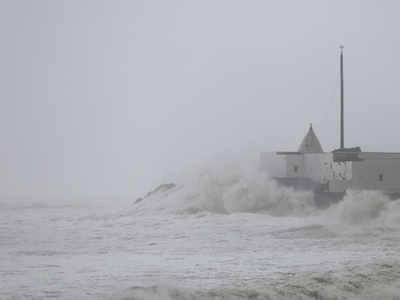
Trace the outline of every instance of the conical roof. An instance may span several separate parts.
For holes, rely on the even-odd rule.
[[[323,150],[319,141],[313,130],[312,125],[310,123],[310,127],[299,148],[298,152],[305,153],[323,153]]]

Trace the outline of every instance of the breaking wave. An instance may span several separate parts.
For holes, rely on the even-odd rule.
[[[254,164],[243,164],[225,161],[211,164],[186,177],[171,188],[154,194],[134,205],[134,210],[142,213],[151,212],[162,212],[184,214],[211,213],[225,214],[240,213],[261,213],[276,216],[320,216],[323,224],[332,224],[339,223],[343,225],[356,226],[370,224],[386,227],[400,227],[400,201],[393,201],[380,192],[374,191],[348,191],[343,200],[327,209],[320,209],[315,205],[312,192],[295,190],[291,188],[280,186],[265,173],[258,170]]]
[[[378,231],[391,230],[396,230],[400,229],[400,200],[395,201],[391,200],[381,192],[375,191],[348,191],[343,200],[337,204],[320,213],[321,223],[331,228],[336,228],[336,230],[340,230],[351,227],[356,230],[359,229],[367,230],[373,228]]]
[[[313,196],[311,192],[302,192],[280,186],[274,181],[270,179],[266,173],[261,172],[256,168],[249,168],[239,164],[219,162],[203,168],[199,171],[185,178],[173,188],[164,192],[153,194],[136,205],[136,209],[142,211],[146,210],[155,211],[164,211],[176,213],[187,213],[192,214],[202,212],[229,214],[238,212],[267,213],[275,216],[298,215],[308,215],[315,209],[313,201]]]

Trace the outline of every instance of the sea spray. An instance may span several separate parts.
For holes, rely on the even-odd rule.
[[[177,187],[165,193],[157,193],[137,205],[137,209],[142,210],[146,208],[155,211],[166,211],[172,213],[198,213],[204,211],[214,213],[230,214],[240,212],[265,213],[278,216],[295,215],[308,215],[316,209],[313,200],[313,195],[311,191],[296,191],[291,188],[280,186],[264,172],[260,171],[254,164],[232,161],[220,161],[208,165],[182,179],[177,183]]]
[[[396,230],[400,229],[400,201],[394,200],[390,200],[384,193],[377,191],[372,191],[348,190],[343,200],[327,209],[318,212],[320,223],[335,231],[344,233],[349,231],[353,232],[358,231],[373,232],[370,230]]]
[[[133,211],[162,212],[184,214],[193,214],[205,212],[221,214],[244,213],[260,213],[275,216],[320,216],[319,223],[324,226],[348,226],[357,227],[361,226],[400,227],[400,201],[392,201],[382,193],[377,191],[361,191],[349,190],[342,201],[324,210],[317,208],[313,200],[313,191],[302,191],[278,185],[266,172],[260,171],[257,164],[254,160],[228,159],[220,159],[208,163],[181,178],[175,187],[164,192],[155,193],[134,207]]]
[[[385,212],[387,208],[389,201],[388,197],[377,191],[348,191],[344,198],[342,203],[340,203],[338,207],[340,215],[339,214],[339,219],[344,222],[348,224],[355,225],[361,225],[379,219]]]

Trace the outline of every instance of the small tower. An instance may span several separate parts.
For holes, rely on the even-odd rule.
[[[311,123],[308,131],[306,135],[303,139],[301,144],[298,150],[298,152],[305,153],[323,153],[323,150],[319,141],[316,135],[313,130],[312,125]]]

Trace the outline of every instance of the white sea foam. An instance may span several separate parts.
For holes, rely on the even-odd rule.
[[[343,200],[337,204],[332,206],[326,210],[319,212],[320,219],[320,223],[337,232],[368,232],[372,234],[390,230],[400,230],[400,201],[391,200],[385,195],[378,191],[355,191],[349,190],[346,194]]]
[[[114,300],[213,300],[218,299],[247,300],[251,299],[256,300],[264,300],[275,299],[279,300],[296,299],[301,299],[305,300],[312,299],[330,300],[335,299],[361,299],[365,300],[369,299],[396,300],[400,299],[400,266],[398,263],[375,264],[358,267],[346,268],[338,272],[327,271],[325,272],[312,272],[300,274],[296,274],[284,281],[266,282],[262,287],[249,289],[228,288],[210,289],[196,289],[178,288],[167,285],[158,285],[147,287],[136,286],[125,291],[120,295],[113,297]]]

